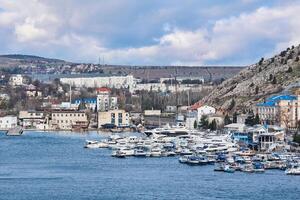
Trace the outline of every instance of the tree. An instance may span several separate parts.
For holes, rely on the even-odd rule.
[[[233,117],[233,123],[237,123],[237,116],[238,116],[237,112],[234,112]]]
[[[197,129],[198,128],[198,124],[196,120],[195,119],[194,123],[193,127],[194,125],[194,129]]]
[[[274,75],[272,82],[272,84],[277,84],[277,80],[275,76]]]
[[[269,81],[272,81],[273,79],[273,74],[269,74]]]
[[[205,115],[204,114],[201,118],[200,122],[200,126],[204,129],[208,129],[209,127],[208,117]]]
[[[287,71],[289,73],[291,73],[293,71],[292,67],[289,67]]]
[[[229,124],[233,123],[232,122],[228,114],[226,114],[224,119],[224,123],[225,125]]]
[[[300,134],[295,133],[293,136],[293,142],[295,142],[299,144],[300,144]]]
[[[258,113],[256,113],[254,120],[255,125],[256,124],[260,124],[260,119]]]
[[[262,57],[259,62],[259,65],[263,65],[262,64],[264,60],[264,58]]]
[[[255,94],[258,94],[259,92],[259,87],[257,85],[255,89]]]
[[[209,129],[212,130],[216,130],[217,128],[217,123],[215,119],[213,119],[211,123],[209,125]]]
[[[235,101],[236,100],[232,99],[228,109],[231,110],[235,107]]]

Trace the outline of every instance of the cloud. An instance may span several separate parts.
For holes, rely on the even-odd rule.
[[[99,56],[104,57],[107,63],[115,64],[174,65],[230,64],[250,64],[262,56],[268,56],[290,45],[300,43],[300,20],[298,16],[300,9],[300,3],[274,4],[253,0],[235,1],[231,2],[220,0],[217,4],[210,1],[191,0],[183,5],[180,0],[168,1],[161,1],[155,0],[150,3],[134,0],[126,0],[122,1],[114,0],[109,1],[93,0],[88,1],[83,4],[80,0],[69,0],[65,1],[53,0],[18,0],[14,1],[8,0],[0,0],[0,42],[4,44],[0,48],[0,52],[13,51],[69,59],[67,60],[96,62]]]

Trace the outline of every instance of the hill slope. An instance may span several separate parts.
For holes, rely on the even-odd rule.
[[[55,59],[41,57],[37,56],[30,55],[12,54],[8,54],[10,55],[0,55],[0,67],[13,67],[21,65],[40,64],[56,64],[67,63],[63,60]]]
[[[203,103],[210,104],[220,109],[223,109],[228,111],[252,109],[257,102],[262,101],[267,97],[273,94],[282,92],[290,89],[300,81],[300,64],[299,60],[300,54],[300,45],[296,47],[292,46],[292,47],[269,59],[265,60],[261,59],[258,63],[250,66],[231,78],[225,81],[216,88],[207,96],[202,101]]]

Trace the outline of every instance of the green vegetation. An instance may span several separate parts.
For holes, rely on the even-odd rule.
[[[224,125],[227,125],[232,123],[232,122],[228,114],[227,113],[224,119]]]
[[[295,133],[293,136],[293,142],[295,142],[299,144],[300,144],[300,134]]]

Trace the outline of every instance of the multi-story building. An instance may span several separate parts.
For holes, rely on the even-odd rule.
[[[60,81],[61,82],[65,84],[71,84],[72,86],[81,87],[93,87],[91,88],[97,87],[124,88],[128,88],[132,92],[134,87],[135,88],[136,81],[134,77],[131,75],[121,76],[123,75],[108,75],[98,76],[100,75],[93,77],[77,77],[65,78],[61,78]]]
[[[111,90],[110,89],[105,87],[100,87],[102,88],[97,88],[97,110],[102,112],[105,111],[111,110],[113,109],[117,109],[117,97],[111,96],[110,94]]]
[[[73,102],[73,105],[74,103],[77,107],[82,103],[84,103],[86,107],[87,108],[93,111],[96,111],[97,103],[97,98],[82,98],[84,99],[77,98],[79,99],[75,99]]]
[[[13,116],[9,115],[8,116],[0,117],[0,130],[7,130],[13,128],[17,126],[17,116]]]
[[[87,128],[89,123],[88,122],[88,118],[86,113],[81,111],[72,111],[68,110],[66,111],[53,111],[51,114],[51,120],[50,125],[51,123],[51,129],[55,129],[70,130],[74,128]]]
[[[98,128],[100,128],[108,124],[111,125],[113,125],[117,127],[128,127],[130,124],[130,118],[129,113],[124,110],[111,110],[103,112],[98,112]]]
[[[300,119],[300,108],[299,110],[300,102],[300,96],[288,95],[279,95],[268,98],[265,102],[256,105],[256,112],[259,116],[261,123],[266,124],[274,124],[284,128],[296,128]]]
[[[43,130],[44,129],[48,129],[48,118],[46,114],[42,111],[38,111],[33,110],[29,111],[20,111],[19,114],[19,125],[26,129],[39,129]]]

